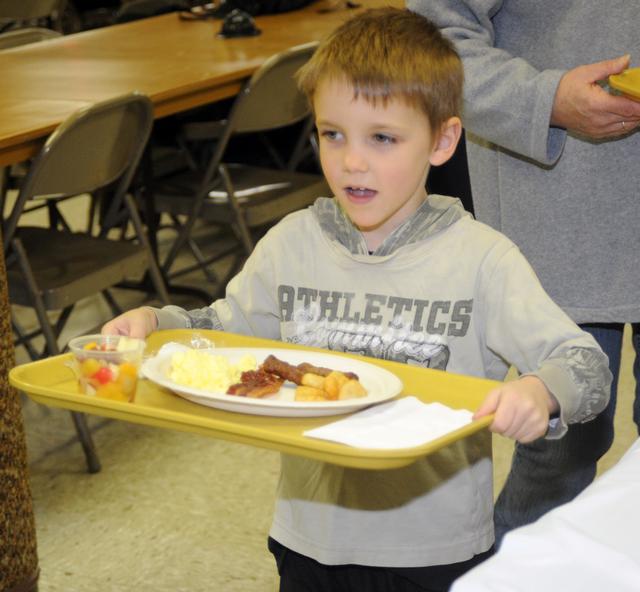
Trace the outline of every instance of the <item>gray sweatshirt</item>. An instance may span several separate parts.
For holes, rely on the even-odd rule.
[[[467,148],[474,206],[478,218],[505,233],[517,244],[532,265],[550,296],[577,322],[640,322],[640,206],[640,132],[610,141],[592,141],[548,125],[557,86],[566,69],[631,53],[634,60],[640,59],[640,37],[638,30],[640,7],[634,0],[408,0],[407,6],[433,20],[454,41],[465,66],[464,125],[467,131]]]
[[[409,363],[480,377],[503,379],[511,362],[522,372],[539,376],[561,404],[561,416],[550,423],[549,438],[563,435],[567,422],[586,421],[605,407],[611,378],[605,357],[591,336],[580,330],[548,297],[517,248],[507,238],[467,215],[457,200],[441,196],[432,196],[370,256],[363,238],[332,199],[320,198],[312,207],[288,216],[260,241],[242,271],[229,284],[225,297],[206,308],[188,312],[172,306],[157,311],[160,328],[213,328]],[[448,447],[405,468],[388,471],[355,470],[284,454],[271,535],[284,545],[322,563],[413,567],[461,561],[488,549],[493,542],[491,440],[488,430]]]

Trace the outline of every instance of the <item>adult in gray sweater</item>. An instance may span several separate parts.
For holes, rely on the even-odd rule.
[[[638,384],[640,339],[640,208],[638,204],[640,172],[640,102],[612,94],[607,87],[607,77],[630,67],[630,54],[640,58],[637,4],[626,0],[558,2],[554,0],[408,0],[408,7],[432,19],[454,43],[463,60],[465,75],[464,125],[467,132],[467,150],[475,213],[479,219],[502,231],[517,243],[533,266],[551,297],[577,322],[593,334],[609,357],[615,381],[608,409],[593,423],[572,427],[564,439],[517,446],[511,471],[495,507],[497,540],[509,529],[533,521],[554,506],[570,500],[593,480],[597,461],[611,447],[623,326],[631,322],[636,356],[634,370]],[[640,398],[637,391],[633,419],[640,426]]]

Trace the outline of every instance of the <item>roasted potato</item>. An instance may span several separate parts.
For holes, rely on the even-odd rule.
[[[338,399],[342,400],[345,399],[358,398],[363,397],[367,395],[367,391],[358,380],[352,379],[346,381],[341,387],[339,393]]]
[[[310,373],[305,373],[302,377],[301,384],[304,386],[308,386],[313,387],[317,389],[324,390],[325,377],[316,374]]]
[[[328,400],[337,400],[339,397],[340,391],[343,385],[347,383],[349,379],[341,372],[337,371],[333,371],[324,378],[324,390],[326,391]]]
[[[314,401],[326,401],[327,399],[325,391],[311,386],[298,386],[295,391],[295,401],[305,401],[309,402]]]

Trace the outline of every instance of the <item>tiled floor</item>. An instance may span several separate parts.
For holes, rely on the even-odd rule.
[[[90,418],[103,467],[99,474],[87,475],[68,412],[40,406],[26,399],[24,407],[41,568],[40,592],[262,592],[275,590],[276,569],[266,547],[279,463],[276,453],[191,435],[96,418]],[[631,359],[628,337],[625,342],[616,439],[612,449],[601,462],[601,471],[612,465],[635,438],[630,409],[633,384],[630,365]],[[108,308],[93,299],[85,303],[68,334],[79,334],[109,318]],[[511,444],[498,436],[494,439],[496,490],[500,487],[509,468]],[[25,361],[24,353],[18,352],[18,361]]]
[[[275,453],[189,435],[111,421],[96,421],[95,439],[103,465],[102,471],[94,476],[85,472],[79,447],[67,440],[70,434],[67,415],[54,412],[28,423],[28,431],[55,429],[57,438],[42,455],[31,463],[32,485],[36,514],[40,562],[42,570],[40,592],[103,592],[138,591],[142,592],[269,591],[274,588],[275,570],[265,544],[269,524],[278,468],[278,457]]]

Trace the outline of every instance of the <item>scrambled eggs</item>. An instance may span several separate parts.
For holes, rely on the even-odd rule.
[[[171,359],[171,368],[169,374],[169,378],[176,383],[182,385],[203,390],[226,393],[230,385],[240,382],[242,372],[257,369],[257,363],[255,357],[251,355],[245,355],[240,358],[237,364],[231,364],[226,357],[209,353],[201,350],[190,349],[174,353]]]

